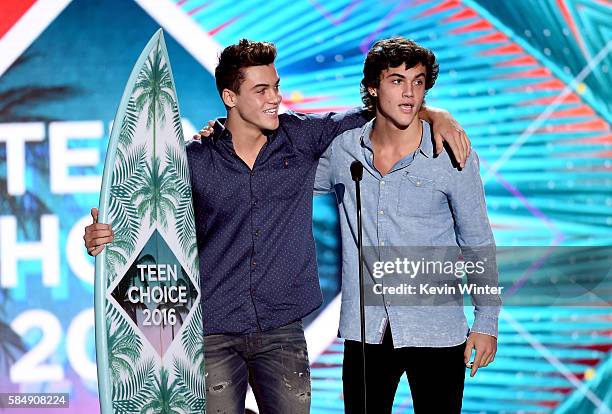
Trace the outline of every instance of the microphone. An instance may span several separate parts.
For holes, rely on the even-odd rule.
[[[352,179],[353,181],[358,182],[362,180],[363,174],[363,164],[359,161],[353,161],[350,166],[350,170]]]
[[[363,164],[359,161],[353,161],[350,166],[350,170],[352,179],[355,183],[356,206],[358,245],[358,258],[359,264],[358,268],[359,284],[360,308],[360,328],[361,338],[363,385],[363,413],[367,414],[367,407],[366,367],[365,346],[366,342],[365,325],[365,297],[364,286],[363,263],[362,219],[361,208],[360,182],[363,177]]]

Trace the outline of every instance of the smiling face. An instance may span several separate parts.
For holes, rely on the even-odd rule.
[[[415,119],[418,119],[418,113],[423,103],[426,91],[425,85],[426,81],[426,68],[420,63],[411,68],[407,68],[403,65],[386,69],[381,72],[379,87],[368,87],[368,93],[375,98],[376,106],[376,116],[385,118],[389,120],[399,128],[404,129],[411,125]]]
[[[239,87],[238,94],[226,88],[222,93],[223,101],[237,119],[261,130],[275,130],[279,127],[278,111],[282,98],[279,88],[280,79],[273,63],[268,65],[250,66],[242,69],[243,80]]]

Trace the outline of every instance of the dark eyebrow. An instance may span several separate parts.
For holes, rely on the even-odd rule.
[[[397,73],[393,73],[388,76],[389,77],[395,77],[403,79],[405,79],[407,78],[403,75]],[[421,72],[412,79],[414,79],[426,76],[424,72]]]
[[[264,83],[259,83],[261,84],[256,84],[256,85],[251,88],[254,89],[261,87],[268,87],[271,85]],[[280,78],[278,78],[275,84],[275,86],[278,86],[280,83]]]

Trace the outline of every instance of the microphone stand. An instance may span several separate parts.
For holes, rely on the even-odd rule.
[[[360,312],[360,325],[361,341],[362,355],[363,389],[364,393],[363,396],[364,408],[363,413],[367,414],[366,369],[365,346],[366,342],[365,325],[365,303],[363,265],[363,252],[362,229],[361,201],[360,186],[360,182],[363,176],[363,166],[360,161],[355,161],[350,165],[351,177],[355,183],[356,189],[357,224],[358,230],[358,252],[359,268],[358,266],[359,282]]]

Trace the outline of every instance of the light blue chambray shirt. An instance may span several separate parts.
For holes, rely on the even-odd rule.
[[[483,187],[479,172],[479,160],[473,150],[463,170],[454,169],[448,154],[444,151],[435,158],[429,124],[423,121],[423,133],[420,148],[397,163],[383,178],[373,165],[373,151],[370,136],[375,119],[362,127],[347,131],[335,139],[320,160],[315,181],[315,194],[335,192],[339,210],[342,242],[342,297],[339,335],[345,339],[360,340],[358,265],[355,187],[350,174],[350,164],[357,159],[365,166],[361,183],[364,246],[494,246],[494,240],[487,214]],[[393,306],[385,299],[385,306],[366,306],[366,339],[368,343],[381,343],[386,326],[390,323],[394,347],[449,347],[464,343],[469,331],[463,306]],[[475,318],[471,331],[497,336],[499,305],[475,306]]]

